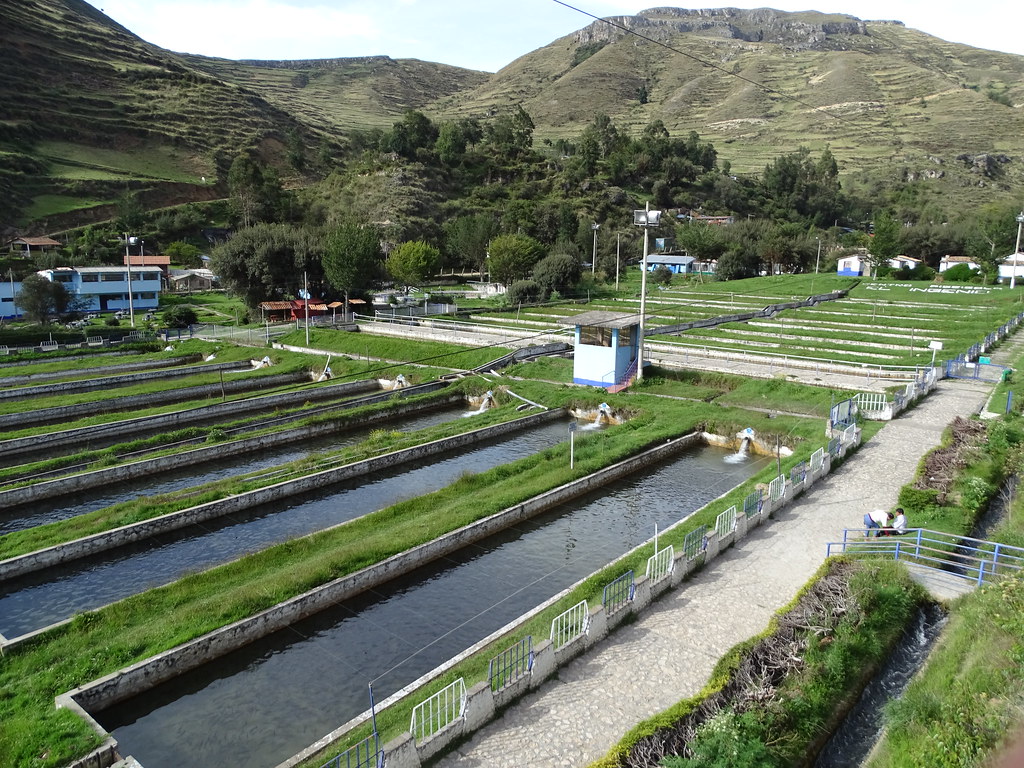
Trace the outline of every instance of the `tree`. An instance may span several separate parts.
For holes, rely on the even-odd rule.
[[[331,285],[344,293],[345,301],[347,306],[350,292],[369,286],[379,271],[382,255],[379,232],[372,227],[364,226],[348,223],[338,227],[329,233],[326,239],[323,266],[325,277]]]
[[[506,297],[509,304],[517,304],[538,302],[545,300],[546,289],[534,280],[521,280],[513,283],[509,286]]]
[[[318,286],[323,282],[322,261],[323,238],[319,232],[284,224],[261,224],[239,231],[226,243],[215,249],[211,255],[211,269],[217,274],[226,288],[242,298],[248,307],[254,307],[261,301],[295,295],[302,286],[304,271],[313,291],[320,292]]]
[[[198,318],[196,312],[192,307],[184,305],[177,305],[170,308],[163,312],[162,317],[164,323],[170,328],[186,328],[196,323]]]
[[[533,280],[545,289],[549,294],[553,292],[565,293],[567,289],[573,289],[578,283],[581,276],[581,270],[579,260],[575,257],[566,253],[554,253],[538,261],[533,270]]]
[[[441,124],[435,144],[435,149],[440,160],[447,165],[454,166],[460,163],[466,150],[467,143],[461,122],[446,122]]]
[[[488,244],[498,233],[498,223],[492,215],[481,213],[452,219],[444,224],[445,242],[446,250],[454,263],[464,268],[471,268],[483,272],[486,260]]]
[[[438,249],[422,241],[408,241],[400,245],[391,252],[386,259],[385,266],[389,274],[408,291],[409,287],[421,283],[436,272],[441,262],[441,255]]]
[[[494,281],[508,285],[515,281],[527,278],[531,273],[535,264],[543,257],[543,250],[539,242],[526,235],[513,234],[500,236],[492,241],[489,251],[489,270]]]
[[[163,251],[174,263],[181,264],[187,267],[200,267],[202,263],[200,258],[201,250],[193,244],[181,241],[175,241],[167,246]]]
[[[877,274],[878,267],[883,265],[899,254],[901,225],[892,215],[885,210],[874,219],[874,233],[869,245],[870,261],[873,271]]]
[[[51,315],[64,312],[67,308],[71,298],[63,284],[51,281],[37,274],[32,274],[25,277],[21,284],[21,289],[17,294],[16,305],[28,320],[46,325]]]
[[[281,185],[276,171],[270,167],[262,167],[247,153],[241,153],[235,157],[228,174],[228,185],[230,190],[232,211],[242,227],[249,227],[261,222],[270,222],[276,218],[282,195]]]

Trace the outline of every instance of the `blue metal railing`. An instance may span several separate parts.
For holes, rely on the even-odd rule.
[[[380,746],[378,734],[375,732],[368,737],[321,766],[321,768],[380,768],[383,764],[383,751]]]
[[[629,570],[624,574],[608,584],[603,588],[602,602],[606,615],[610,615],[625,605],[634,598],[635,593],[634,570]]]
[[[760,511],[762,504],[761,490],[759,489],[751,493],[744,499],[743,506],[745,516],[748,518],[752,517]]]
[[[686,561],[688,562],[696,558],[701,552],[705,551],[707,544],[707,526],[703,525],[685,534],[683,549]]]
[[[532,636],[528,635],[517,643],[492,658],[489,663],[489,684],[492,691],[496,692],[516,681],[532,669],[534,657],[532,646]]]
[[[981,585],[998,577],[1024,572],[1024,548],[927,529],[909,529],[904,535],[877,535],[874,529],[845,529],[842,542],[830,542],[827,546],[827,555],[870,556],[882,556],[914,563],[923,567],[941,571]]]

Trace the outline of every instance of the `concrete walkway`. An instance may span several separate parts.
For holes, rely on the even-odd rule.
[[[560,669],[556,677],[512,706],[455,751],[436,763],[444,768],[523,766],[563,768],[583,766],[604,755],[632,726],[684,698],[697,694],[726,650],[765,629],[772,615],[795,596],[826,558],[826,542],[840,540],[843,527],[859,527],[865,511],[895,506],[900,487],[911,480],[921,456],[939,443],[943,430],[956,417],[979,412],[993,385],[970,381],[946,380],[916,408],[887,425],[846,462],[787,507],[674,591],[663,596],[632,624],[614,631],[602,645]]]

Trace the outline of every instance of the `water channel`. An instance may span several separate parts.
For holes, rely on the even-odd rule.
[[[565,504],[307,620],[302,621],[95,716],[119,740],[121,754],[131,754],[147,768],[238,765],[274,766],[368,708],[367,683],[372,681],[378,702],[570,585],[653,536],[655,524],[664,529],[759,471],[773,459],[753,457],[744,463],[726,463],[727,450],[704,446],[690,449],[669,462]]]
[[[884,706],[890,701],[900,697],[927,657],[946,620],[946,613],[938,605],[929,605],[919,611],[912,625],[903,635],[877,676],[867,685],[853,708],[819,754],[813,768],[855,768],[861,765],[870,752],[882,731]]]
[[[278,543],[311,533],[446,486],[466,472],[477,473],[528,456],[568,438],[567,422],[561,420],[476,444],[464,450],[409,463],[343,483],[288,501],[246,510],[57,567],[13,579],[0,585],[0,634],[14,637],[177,579],[188,573],[204,570]]]
[[[448,408],[415,415],[394,423],[378,423],[369,428],[342,431],[313,439],[302,440],[267,451],[251,452],[165,472],[126,482],[109,484],[98,488],[75,492],[71,499],[65,496],[22,505],[0,513],[0,535],[36,526],[68,519],[142,496],[153,496],[192,487],[306,458],[315,453],[334,450],[360,442],[376,429],[393,429],[404,432],[416,431],[458,418],[465,410]]]

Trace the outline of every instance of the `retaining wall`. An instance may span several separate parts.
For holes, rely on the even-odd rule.
[[[103,374],[126,373],[133,371],[171,367],[177,365],[184,365],[200,361],[201,355],[193,355],[121,364],[80,369],[71,369],[0,378],[0,387],[24,385],[44,381],[51,381],[86,374]],[[21,364],[27,365],[32,363],[26,362]],[[92,362],[87,357],[85,361]],[[84,358],[77,358],[79,362]]]
[[[165,369],[94,378],[66,381],[0,390],[0,401],[68,394],[120,387],[146,381],[179,378],[194,375],[201,375],[215,372],[252,370],[251,362],[242,360],[191,367],[186,367],[169,370]]]
[[[124,396],[66,406],[61,406],[5,415],[3,419],[5,429],[12,429],[20,426],[45,424],[111,412],[128,411],[183,401],[215,397],[225,394],[232,394],[287,385],[309,380],[309,373],[300,371],[291,373],[255,376],[206,385],[187,387],[146,394]]]
[[[279,408],[366,391],[378,388],[377,380],[369,380],[314,386],[311,382],[309,387],[296,391],[248,398],[230,402],[196,407],[174,412],[63,431],[0,441],[0,457],[12,455],[20,456],[45,450],[52,452],[58,446],[66,447],[81,442],[94,442],[113,437],[128,439],[140,432],[152,432],[183,427],[196,422],[206,422],[233,415],[257,411],[271,412]],[[437,388],[447,385],[440,382]],[[417,388],[418,392],[430,390]]]
[[[214,631],[200,638],[90,683],[59,698],[58,705],[69,696],[87,712],[103,709],[245,645],[292,623],[454,552],[466,546],[646,466],[660,462],[677,452],[700,441],[700,435],[695,433],[657,447],[495,514],[277,605],[252,617]],[[564,416],[562,411],[552,411],[524,418],[536,423]]]
[[[61,544],[0,562],[0,582],[173,531],[247,509],[299,496],[344,481],[374,473],[405,463],[434,455],[563,417],[564,411],[552,410],[413,447],[330,469],[174,512],[155,518]]]
[[[291,443],[319,437],[359,426],[388,421],[411,414],[464,402],[462,395],[452,394],[446,398],[427,404],[399,404],[381,412],[360,417],[357,425],[347,420],[336,420],[270,434],[206,446],[168,456],[158,457],[42,482],[20,488],[0,491],[0,507],[11,507],[158,474],[218,459],[261,450],[267,450]],[[385,400],[395,393],[389,392],[376,398],[367,398],[369,402]],[[350,407],[357,403],[345,404]],[[364,401],[357,404],[368,404]]]

